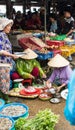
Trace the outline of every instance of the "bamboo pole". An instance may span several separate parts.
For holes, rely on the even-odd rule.
[[[44,31],[45,35],[44,33],[45,37],[45,44],[46,42],[46,30],[47,32],[46,23],[46,11],[47,13],[46,8],[46,0],[45,0],[44,5],[45,10],[44,19]]]

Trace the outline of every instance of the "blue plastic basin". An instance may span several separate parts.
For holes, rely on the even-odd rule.
[[[5,108],[11,106],[23,106],[25,109],[26,110],[25,113],[17,116],[12,116],[14,115],[8,117],[15,119],[13,120],[16,120],[21,117],[27,117],[28,113],[29,115],[28,110],[29,110],[28,106],[24,105],[26,104],[18,103],[11,103],[9,104],[4,105],[4,106],[0,111],[0,112]],[[6,116],[8,115],[3,115]]]
[[[5,116],[1,116],[0,114],[0,118],[7,118],[12,121],[12,127],[8,130],[13,130],[14,128],[14,124],[15,124],[13,119],[11,117]]]
[[[4,100],[0,98],[0,110],[4,107],[5,101]]]

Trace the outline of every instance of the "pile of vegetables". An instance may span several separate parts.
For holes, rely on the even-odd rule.
[[[38,115],[37,113],[36,116],[34,118],[26,120],[25,118],[20,118],[16,121],[15,125],[15,129],[18,130],[54,130],[55,124],[58,123],[59,116],[54,114],[50,109],[46,109],[43,111],[39,111]]]

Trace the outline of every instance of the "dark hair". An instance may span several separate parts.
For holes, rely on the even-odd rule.
[[[70,12],[68,13],[72,14],[72,7],[70,6],[65,6],[64,8],[64,12]]]
[[[49,18],[53,18],[53,19],[57,20],[57,18],[55,14],[51,14],[50,13]]]

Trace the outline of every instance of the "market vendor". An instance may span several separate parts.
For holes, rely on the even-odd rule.
[[[68,84],[70,77],[72,73],[72,69],[70,68],[69,63],[65,58],[58,54],[53,58],[52,57],[51,61],[48,62],[48,64],[49,66],[54,68],[54,69],[49,79],[48,78],[46,85],[47,83],[47,87],[51,87],[53,85],[51,84],[55,84],[59,87],[57,87],[57,91],[60,92],[62,88],[63,88]]]
[[[50,14],[49,19],[50,23],[51,23],[49,32],[54,32],[52,33],[60,34],[62,29],[61,23],[57,18],[55,15],[56,14]]]
[[[74,28],[74,19],[71,15],[71,11],[68,9],[67,8],[64,12],[64,18],[65,16],[64,21],[62,32],[64,35],[65,33],[67,37],[68,36],[72,35]]]
[[[30,49],[27,49],[23,52],[26,54],[21,57],[22,58],[17,59],[16,64],[16,71],[18,72],[19,76],[20,76],[24,79],[28,79],[28,78],[32,79],[40,77],[45,78],[46,78],[46,76],[39,63],[36,59],[37,58],[37,54]],[[15,78],[15,73],[12,74],[12,79],[18,78],[16,76]]]
[[[5,98],[3,99],[8,100],[8,94],[10,86],[10,71],[8,66],[7,68],[8,64],[10,66],[11,65],[12,67],[12,59],[14,59],[18,58],[16,55],[12,54],[12,46],[9,40],[7,35],[10,31],[11,28],[13,24],[13,20],[11,20],[7,18],[0,18],[0,98]],[[3,67],[3,64],[7,66]]]

